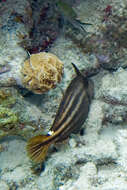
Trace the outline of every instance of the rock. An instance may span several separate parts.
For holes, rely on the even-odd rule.
[[[127,99],[127,81],[125,79],[127,76],[127,71],[123,69],[119,69],[119,70],[113,73],[114,74],[105,75],[102,80],[102,85],[99,92],[99,97],[103,99],[105,102],[109,102],[110,104],[121,105],[126,105]]]
[[[91,188],[91,183],[94,179],[91,178],[96,178],[97,170],[96,166],[92,163],[89,162],[86,164],[81,168],[79,169],[81,170],[79,178],[74,182],[73,181],[70,185],[68,184],[60,187],[60,190],[76,190],[74,189],[79,190],[85,189],[90,190]]]
[[[9,190],[9,186],[3,181],[0,181],[0,189],[3,190]]]
[[[24,164],[28,163],[28,160],[25,149],[25,142],[19,138],[15,139],[15,137],[14,136],[7,138],[7,137],[5,138],[6,140],[5,144],[3,141],[3,146],[6,146],[5,151],[1,152],[0,157],[0,167],[3,171],[4,170],[7,168],[8,171],[13,170],[18,166],[24,163]],[[11,163],[10,161],[11,159]]]

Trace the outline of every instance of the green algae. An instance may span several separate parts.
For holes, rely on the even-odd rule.
[[[10,132],[11,131],[15,129],[17,125],[19,120],[18,118],[18,114],[15,112],[14,112],[12,108],[15,103],[16,103],[16,99],[13,93],[12,94],[12,89],[6,88],[1,88],[0,91],[0,137],[2,137],[7,136]]]
[[[4,107],[10,107],[16,103],[16,99],[13,95],[11,91],[12,90],[6,89],[8,88],[4,88],[0,90],[0,105],[2,105]]]
[[[0,128],[6,129],[6,130],[11,127],[11,126],[16,124],[18,121],[18,116],[12,109],[13,105],[16,103],[16,99],[12,92],[12,90],[7,88],[1,88],[0,91]]]
[[[13,125],[17,123],[18,121],[18,116],[12,111],[11,110],[11,109],[1,106],[0,107],[0,127],[7,126],[10,124],[11,125]]]

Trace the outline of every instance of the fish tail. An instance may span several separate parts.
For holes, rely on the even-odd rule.
[[[38,136],[33,137],[28,141],[26,149],[27,149],[28,156],[35,162],[39,163],[44,161],[49,147],[51,143],[51,142],[46,144],[45,142],[48,140],[49,136],[42,135],[38,135]]]

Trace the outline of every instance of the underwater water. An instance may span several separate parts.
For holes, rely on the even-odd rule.
[[[126,1],[114,0],[54,0],[28,0],[1,0],[0,3],[0,190],[127,190],[127,89],[127,22],[127,8]]]

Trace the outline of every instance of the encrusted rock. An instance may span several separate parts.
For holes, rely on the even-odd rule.
[[[127,105],[126,101],[127,103],[127,81],[125,80],[127,76],[127,71],[121,68],[122,69],[117,70],[117,72],[112,73],[114,74],[105,75],[102,80],[102,85],[98,94],[100,98],[101,98],[106,102],[107,102],[113,105],[121,105],[125,106]]]

